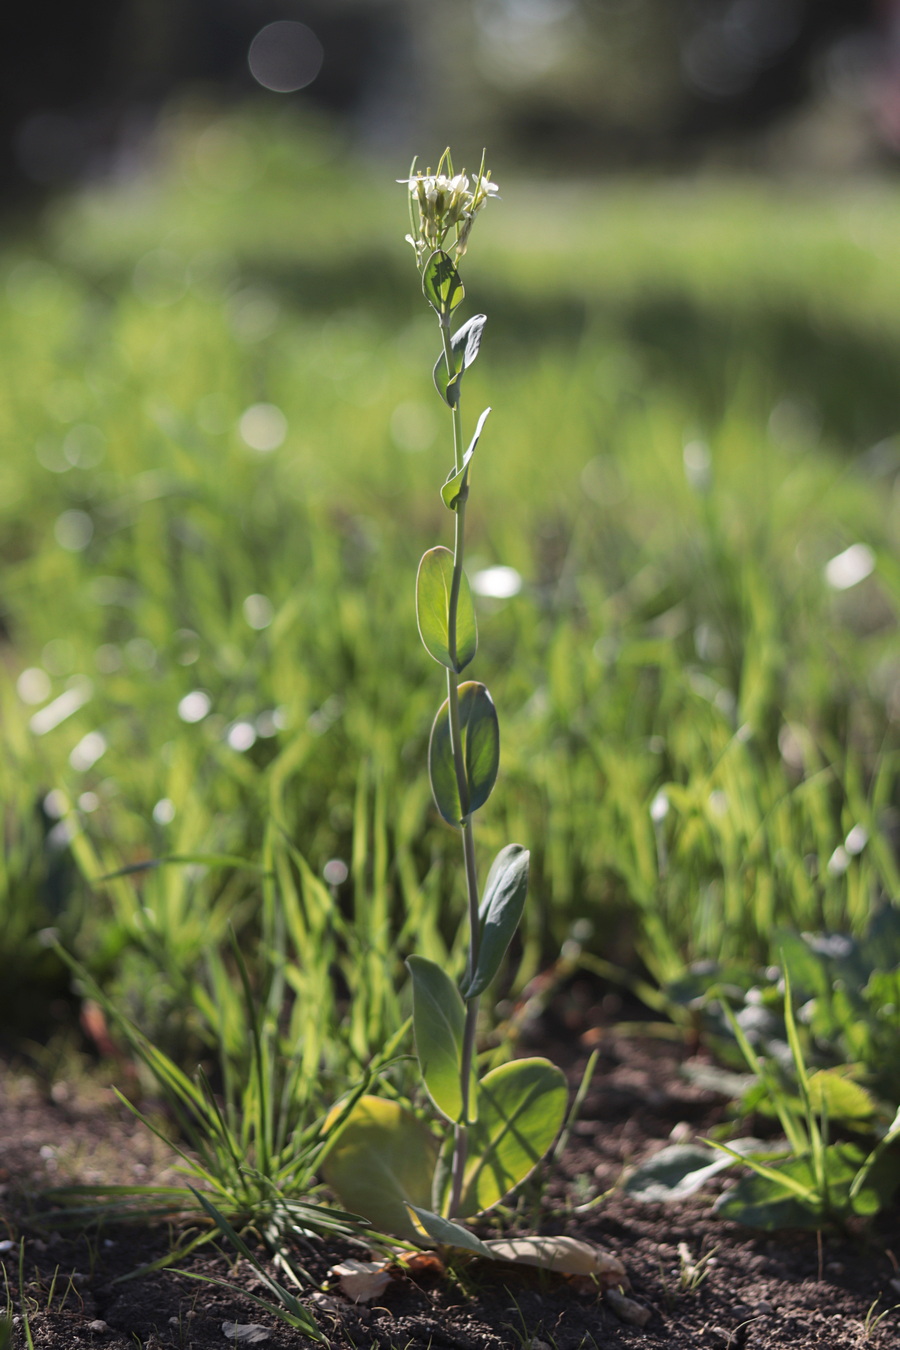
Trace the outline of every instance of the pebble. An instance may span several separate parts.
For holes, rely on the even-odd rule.
[[[617,1289],[611,1288],[605,1291],[604,1296],[605,1300],[618,1318],[626,1323],[643,1328],[651,1318],[652,1314],[651,1310],[622,1294]]]
[[[95,1319],[89,1323],[87,1329],[94,1334],[104,1334],[108,1333],[110,1329],[107,1323],[101,1319]]]
[[[774,1315],[775,1311],[774,1306],[766,1300],[762,1300],[757,1303],[756,1310],[757,1314],[763,1316]]]

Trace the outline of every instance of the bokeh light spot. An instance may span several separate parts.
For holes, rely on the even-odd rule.
[[[260,85],[274,92],[287,93],[302,89],[313,82],[321,69],[324,57],[322,44],[313,32],[304,24],[290,20],[278,20],[267,25],[258,32],[252,41],[248,53],[248,62],[251,73]]]
[[[274,608],[270,600],[263,594],[251,594],[245,598],[242,608],[244,617],[248,625],[255,630],[262,630],[270,625],[274,616]]]
[[[196,723],[202,721],[207,715],[211,708],[211,699],[205,691],[199,690],[194,690],[183,697],[178,703],[178,714],[182,721],[189,723]]]
[[[107,741],[102,733],[96,730],[87,733],[75,746],[69,755],[69,762],[72,768],[79,772],[87,771],[100,759],[107,749]]]
[[[72,552],[80,552],[87,548],[94,533],[94,526],[90,516],[84,510],[72,509],[63,512],[57,519],[54,526],[54,533],[57,541],[62,548]]]
[[[153,808],[152,815],[154,822],[160,825],[166,825],[172,822],[176,813],[176,809],[171,799],[167,797],[163,797],[157,801]]]
[[[226,737],[228,745],[234,750],[242,753],[248,750],[256,743],[257,733],[253,724],[247,721],[238,721],[231,726]]]
[[[250,448],[262,453],[273,451],[283,443],[287,434],[287,420],[283,412],[276,405],[268,403],[258,403],[247,408],[240,418],[239,429],[241,437]]]
[[[825,577],[831,587],[838,590],[846,590],[859,583],[872,573],[876,564],[875,554],[867,544],[856,543],[831,559],[825,567]]]
[[[51,693],[51,682],[47,673],[39,667],[31,667],[22,671],[18,678],[16,688],[21,700],[30,705],[36,705],[45,701]]]
[[[515,568],[503,565],[496,565],[476,572],[472,578],[471,585],[473,591],[478,595],[498,599],[508,599],[519,593],[522,587],[522,577]]]

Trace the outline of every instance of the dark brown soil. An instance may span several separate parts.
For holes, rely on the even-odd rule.
[[[627,1347],[673,1350],[884,1349],[900,1345],[900,1285],[894,1252],[900,1253],[900,1225],[896,1216],[851,1240],[796,1233],[758,1235],[712,1217],[707,1194],[667,1207],[642,1205],[617,1192],[589,1206],[619,1178],[624,1166],[647,1157],[666,1143],[696,1136],[723,1119],[725,1102],[684,1078],[684,1049],[666,1039],[626,1038],[614,1031],[595,1033],[601,1052],[599,1067],[565,1157],[536,1196],[541,1229],[591,1239],[622,1258],[631,1281],[630,1297],[651,1313],[644,1328],[622,1321],[606,1300],[539,1271],[471,1262],[457,1282],[439,1275],[397,1276],[372,1307],[355,1306],[333,1290],[303,1295],[332,1344],[341,1350],[518,1347],[538,1350]],[[115,1280],[165,1252],[172,1236],[165,1228],[108,1226],[74,1238],[46,1228],[41,1190],[66,1180],[149,1182],[163,1177],[171,1160],[148,1132],[99,1088],[88,1094],[58,1084],[50,1095],[19,1074],[0,1067],[0,1214],[9,1301],[15,1316],[14,1346],[27,1345],[19,1288],[19,1239],[24,1239],[24,1310],[35,1350],[136,1350],[207,1350],[229,1346],[222,1324],[259,1324],[272,1350],[312,1344],[245,1297],[264,1291],[250,1265],[207,1250],[186,1260],[184,1268],[231,1282],[234,1292],[166,1270],[120,1284]],[[305,1254],[305,1265],[322,1285],[333,1262],[351,1253],[334,1246]],[[557,1056],[577,1078],[585,1058],[584,1049],[557,1045]],[[709,1255],[702,1281],[691,1289],[684,1264]]]

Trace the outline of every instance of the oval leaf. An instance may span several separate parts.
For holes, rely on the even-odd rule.
[[[462,464],[459,470],[452,470],[441,490],[442,499],[449,510],[455,510],[461,497],[467,496],[468,476],[469,465],[480,437],[485,421],[492,410],[489,406],[481,415],[478,422],[472,439],[463,457]]]
[[[347,1117],[322,1166],[322,1175],[345,1205],[369,1220],[377,1230],[418,1242],[420,1235],[407,1210],[408,1205],[429,1206],[432,1176],[437,1158],[438,1144],[425,1125],[396,1102],[365,1095],[361,1097]],[[339,1114],[339,1106],[331,1115]]]
[[[459,705],[466,802],[461,801],[450,737],[449,700],[445,700],[436,717],[432,729],[429,747],[429,770],[434,799],[440,813],[448,823],[457,825],[486,802],[495,783],[499,765],[499,726],[495,706],[484,684],[469,681],[459,686]]]
[[[699,1144],[672,1145],[663,1149],[630,1173],[623,1183],[623,1191],[641,1203],[664,1203],[681,1200],[697,1192],[713,1177],[723,1170],[736,1164],[733,1155],[765,1151],[765,1144],[754,1138],[744,1138],[729,1142],[730,1154]]]
[[[499,852],[490,870],[479,910],[480,942],[477,967],[471,983],[464,995],[465,1000],[481,995],[495,977],[521,917],[527,892],[530,852],[519,844],[510,844]]]
[[[477,624],[469,584],[465,572],[461,574],[454,635],[451,642],[450,607],[454,562],[452,552],[444,547],[435,547],[424,554],[419,565],[416,588],[417,623],[422,642],[431,656],[442,665],[459,673],[473,659],[477,649]]]
[[[437,1109],[452,1123],[460,1121],[463,1113],[461,1071],[465,1015],[465,1006],[455,984],[439,965],[420,956],[411,956],[406,963],[413,981],[413,1021],[416,1051],[420,1069],[427,1091]],[[474,1111],[476,1103],[474,1075],[469,1090],[469,1101]]]
[[[422,286],[425,297],[442,319],[446,319],[461,302],[465,294],[461,279],[449,255],[440,249],[430,256],[423,271]]]
[[[490,1209],[529,1175],[550,1148],[563,1123],[567,1101],[566,1080],[561,1070],[542,1057],[509,1062],[490,1072],[478,1084],[478,1122],[468,1131],[468,1154],[458,1218],[467,1218]]]

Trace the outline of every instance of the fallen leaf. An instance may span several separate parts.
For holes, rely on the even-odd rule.
[[[595,1244],[565,1236],[489,1240],[486,1244],[496,1259],[534,1266],[566,1275],[592,1278],[601,1289],[628,1284],[625,1268],[617,1257],[603,1250]]]
[[[398,1254],[397,1262],[405,1272],[414,1277],[432,1276],[441,1277],[445,1274],[445,1266],[439,1255],[432,1250],[410,1253],[404,1252]]]
[[[381,1294],[391,1280],[385,1261],[363,1261],[349,1259],[332,1267],[329,1271],[329,1276],[337,1278],[341,1291],[355,1303],[367,1303]]]
[[[226,1321],[222,1325],[222,1331],[226,1338],[233,1341],[248,1344],[257,1344],[268,1340],[271,1334],[268,1329],[258,1324],[242,1324]]]

